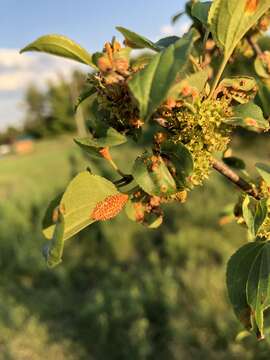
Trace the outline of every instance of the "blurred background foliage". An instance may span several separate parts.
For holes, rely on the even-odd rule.
[[[83,359],[105,360],[170,359],[269,359],[270,344],[268,340],[259,343],[244,332],[237,336],[242,329],[235,317],[228,301],[225,286],[225,265],[231,254],[242,244],[247,241],[245,231],[235,224],[221,226],[219,222],[220,210],[235,200],[238,195],[234,188],[218,175],[213,174],[205,186],[194,191],[185,205],[171,205],[166,208],[165,224],[157,230],[149,230],[130,222],[124,214],[109,222],[96,223],[68,242],[64,256],[64,263],[53,270],[48,270],[40,252],[44,240],[41,234],[41,221],[50,198],[61,191],[75,174],[89,165],[98,173],[110,175],[110,169],[100,159],[98,163],[85,158],[72,141],[76,126],[73,116],[73,103],[85,76],[75,72],[70,82],[61,78],[58,84],[50,84],[45,92],[32,86],[28,89],[25,99],[27,111],[25,125],[21,132],[38,138],[33,152],[25,155],[9,155],[1,159],[0,186],[1,201],[0,208],[0,360]],[[244,155],[249,168],[258,160],[269,161],[270,149],[268,136],[240,133],[235,135],[233,142],[234,156]],[[115,159],[120,165],[125,163],[126,159],[136,157],[135,145],[129,144],[114,150]],[[2,136],[2,142],[17,136],[18,131],[10,129]],[[83,109],[83,115],[87,118],[88,109],[86,104]]]

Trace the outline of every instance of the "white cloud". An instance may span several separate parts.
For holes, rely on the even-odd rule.
[[[189,19],[185,19],[184,21],[174,24],[175,25],[170,24],[166,24],[161,27],[160,31],[160,35],[163,36],[168,36],[175,35],[180,36],[184,34],[189,29],[191,22]]]
[[[48,80],[56,81],[60,73],[61,76],[68,77],[74,69],[79,68],[87,71],[87,67],[76,63],[69,60],[43,54],[19,54],[18,49],[0,49],[0,91],[14,91],[23,90],[32,82],[39,86],[44,86]]]
[[[46,88],[48,81],[57,82],[60,77],[68,78],[75,69],[80,69],[85,72],[89,71],[88,66],[81,65],[73,61],[44,54],[39,53],[31,54],[19,54],[19,49],[0,49],[0,128],[12,124],[19,124],[24,115],[23,110],[19,105],[22,103],[24,92],[28,86],[32,83],[41,88]]]

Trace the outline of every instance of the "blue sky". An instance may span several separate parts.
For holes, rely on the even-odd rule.
[[[1,7],[0,20],[0,129],[9,124],[19,124],[22,120],[24,112],[23,99],[23,94],[28,84],[34,82],[39,86],[45,86],[48,79],[56,81],[58,72],[67,77],[76,64],[71,61],[59,59],[41,54],[30,54],[18,55],[18,50],[41,35],[52,33],[58,33],[66,35],[75,40],[90,51],[96,51],[101,49],[104,42],[111,39],[113,35],[118,35],[114,26],[121,25],[155,40],[160,37],[172,34],[178,34],[184,31],[187,25],[187,20],[185,19],[174,27],[170,26],[170,19],[172,15],[183,8],[184,0],[172,0],[167,2],[163,0],[143,0],[129,1],[119,0],[115,1],[105,0],[93,1],[87,0],[0,0]]]

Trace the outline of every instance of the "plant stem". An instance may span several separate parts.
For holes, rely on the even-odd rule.
[[[248,37],[247,40],[250,45],[255,53],[256,54],[259,56],[263,54],[263,53],[259,45],[253,41],[255,40],[252,39],[252,37]]]
[[[224,57],[217,73],[214,80],[211,91],[208,97],[209,100],[213,95],[219,82],[221,77],[223,73],[228,60],[226,56],[226,58]]]
[[[233,183],[237,186],[244,192],[258,200],[260,199],[260,197],[256,188],[242,178],[225,164],[223,162],[216,159],[212,159],[212,165],[214,169],[224,176]]]

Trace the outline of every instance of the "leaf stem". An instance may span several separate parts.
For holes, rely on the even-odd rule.
[[[256,199],[259,201],[260,197],[256,188],[251,184],[242,178],[230,168],[225,164],[223,162],[216,159],[212,159],[212,165],[214,169],[224,176],[238,187],[244,192]]]
[[[223,57],[223,59],[221,63],[217,73],[214,80],[211,91],[208,97],[209,100],[213,95],[220,80],[226,66],[228,60],[227,57]]]

